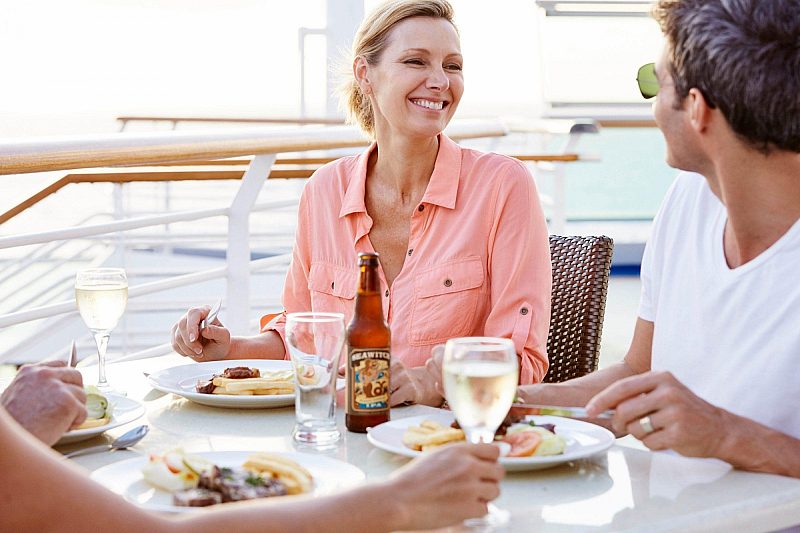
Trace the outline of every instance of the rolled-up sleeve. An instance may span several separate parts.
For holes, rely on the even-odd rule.
[[[548,368],[546,345],[550,319],[550,305],[552,278],[548,232],[535,183],[526,167],[514,160],[510,160],[498,170],[502,175],[496,191],[488,245],[488,265],[491,288],[491,309],[485,325],[485,335],[512,339],[519,357],[521,384],[542,382]]]
[[[311,251],[311,244],[309,236],[309,224],[310,226],[308,203],[309,188],[306,187],[300,199],[298,210],[298,221],[292,255],[292,259],[287,274],[284,286],[282,301],[284,311],[262,329],[262,332],[275,331],[280,336],[285,348],[285,359],[289,359],[289,350],[286,340],[285,334],[286,314],[294,312],[311,311],[311,300],[308,285]]]

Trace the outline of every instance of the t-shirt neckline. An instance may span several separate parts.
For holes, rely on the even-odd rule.
[[[746,274],[752,270],[756,269],[776,254],[789,242],[793,239],[795,234],[800,232],[800,219],[797,220],[778,240],[756,257],[744,264],[734,268],[729,267],[724,250],[724,231],[728,220],[727,211],[724,205],[720,202],[720,208],[714,235],[714,239],[715,261],[718,266],[724,275],[735,276]]]

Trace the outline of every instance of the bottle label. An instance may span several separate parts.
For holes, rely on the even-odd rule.
[[[390,384],[389,376],[390,362],[390,351],[386,349],[377,349],[371,348],[363,349],[355,348],[350,350],[348,359],[351,366],[349,389],[350,393],[349,398],[351,412],[357,412],[368,413],[389,408]]]

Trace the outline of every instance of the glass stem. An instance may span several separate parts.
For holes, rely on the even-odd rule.
[[[110,337],[110,333],[106,331],[94,332],[94,336],[98,351],[98,362],[99,374],[97,386],[99,388],[108,388],[108,383],[106,379],[105,366],[107,349]]]
[[[495,432],[490,430],[484,429],[471,429],[466,431],[467,440],[471,443],[475,444],[486,443],[494,443],[494,438]]]

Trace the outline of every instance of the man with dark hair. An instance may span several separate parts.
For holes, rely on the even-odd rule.
[[[525,400],[537,403],[586,404],[591,415],[615,408],[612,425],[617,434],[630,433],[654,450],[671,449],[688,456],[716,457],[742,469],[800,477],[800,260],[800,0],[661,0],[653,10],[667,38],[662,60],[639,70],[640,89],[645,97],[659,95],[654,107],[655,120],[666,138],[668,164],[682,170],[657,215],[642,263],[642,297],[634,337],[623,362],[567,383],[524,386],[520,392]]]

